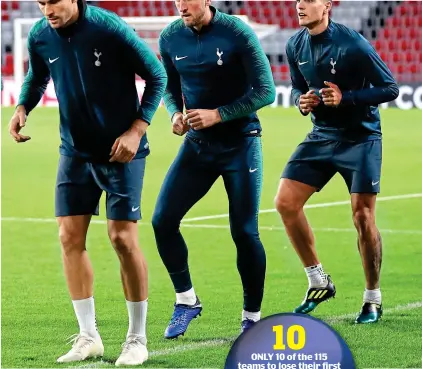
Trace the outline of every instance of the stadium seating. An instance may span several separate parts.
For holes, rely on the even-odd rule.
[[[378,1],[334,1],[332,16],[333,20],[351,27],[357,30],[370,40],[375,48],[394,73],[399,82],[422,81],[422,1],[396,1],[390,2]],[[286,41],[297,31],[298,23],[294,1],[217,1],[212,3],[225,12],[232,14],[239,14],[248,16],[252,21],[257,23],[277,25],[279,29],[276,33],[269,35],[261,40],[264,49],[270,61],[276,82],[289,80],[289,72],[285,52]],[[12,54],[13,36],[13,19],[20,17],[39,17],[39,11],[36,1],[10,1],[1,3],[2,33],[2,75],[13,75],[13,58]],[[167,16],[177,15],[173,1],[99,1],[95,4],[108,9],[124,17]],[[151,36],[156,38],[158,33]]]

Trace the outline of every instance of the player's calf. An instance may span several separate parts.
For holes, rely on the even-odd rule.
[[[381,292],[379,287],[380,273],[382,262],[382,239],[375,222],[375,208],[376,194],[372,193],[361,193],[357,194],[352,194],[352,199],[353,219],[358,235],[358,249],[361,257],[366,279],[366,287],[364,292],[363,303],[361,310],[356,318],[355,323],[359,324],[374,323],[379,321],[382,316],[382,303]]]

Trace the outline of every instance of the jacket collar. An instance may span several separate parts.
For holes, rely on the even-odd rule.
[[[56,29],[56,32],[62,37],[70,37],[74,35],[81,27],[83,24],[85,20],[88,9],[87,5],[85,0],[79,0],[77,1],[79,12],[79,16],[77,20],[77,21],[66,27]]]
[[[221,17],[221,13],[219,10],[212,6],[210,6],[210,9],[213,16],[209,24],[207,25],[202,26],[201,30],[199,31],[198,31],[193,27],[188,27],[193,33],[198,34],[202,34],[210,31],[214,25],[220,21]]]
[[[325,40],[331,40],[334,32],[335,27],[335,23],[330,19],[329,22],[328,27],[321,33],[313,36],[308,33],[311,41],[316,43],[321,42]]]

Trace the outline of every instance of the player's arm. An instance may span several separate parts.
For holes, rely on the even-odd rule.
[[[25,125],[27,115],[32,111],[39,102],[43,95],[50,79],[50,73],[48,68],[41,56],[35,51],[35,40],[33,35],[31,32],[28,37],[28,44],[29,66],[28,72],[25,78],[19,97],[17,106],[13,115],[9,123],[9,133],[17,143],[29,141],[30,137],[20,134],[20,131]]]
[[[399,90],[395,80],[391,72],[372,46],[365,40],[359,40],[356,51],[355,60],[363,69],[365,78],[370,81],[373,87],[352,91],[343,91],[342,96],[341,105],[376,105],[396,99],[399,94]]]
[[[140,106],[138,110],[137,119],[141,120],[149,125],[161,101],[167,81],[167,75],[162,65],[153,51],[147,44],[147,43],[138,36],[135,31],[122,21],[121,26],[118,31],[119,36],[124,45],[125,57],[132,65],[136,74],[142,78],[145,82],[145,87]]]
[[[29,67],[28,72],[24,80],[19,97],[17,109],[21,109],[24,108],[27,115],[34,109],[41,99],[47,87],[50,77],[50,72],[42,57],[37,52],[35,48],[35,40],[33,35],[31,32],[28,37],[28,45]]]
[[[295,106],[299,107],[299,100],[300,96],[304,94],[308,91],[308,87],[306,82],[297,65],[297,61],[295,59],[293,46],[289,40],[286,46],[286,53],[289,66],[291,80],[292,86],[292,90],[291,94]]]
[[[175,67],[168,52],[167,43],[166,38],[162,35],[160,35],[159,42],[159,50],[161,58],[162,63],[166,71],[168,77],[167,84],[164,94],[164,103],[167,110],[171,118],[171,120],[176,113],[182,113],[184,107],[181,88],[180,76]]]
[[[172,61],[168,51],[168,41],[162,33],[159,38],[159,50],[162,63],[166,71],[168,77],[166,89],[164,95],[164,104],[171,118],[173,134],[174,133],[181,136],[185,134],[190,128],[183,120],[183,113],[184,105],[180,80],[180,76]]]
[[[142,99],[136,115],[130,128],[119,137],[115,141],[111,149],[110,156],[110,162],[117,162],[126,163],[131,161],[135,156],[139,148],[140,142],[152,120],[153,117],[161,101],[167,81],[167,77],[164,69],[157,57],[150,47],[126,23],[119,19],[119,24],[115,26],[114,33],[123,46],[123,52],[122,59],[127,61],[132,66],[135,73],[145,81],[145,87]]]
[[[241,57],[242,63],[247,75],[248,80],[252,88],[248,93],[232,103],[218,108],[218,111],[221,117],[222,122],[230,121],[238,118],[243,117],[255,112],[263,107],[273,103],[275,99],[275,87],[269,62],[264,52],[254,31],[248,26],[242,24],[242,32],[239,36],[239,46],[241,49]]]
[[[286,53],[289,66],[290,73],[292,86],[292,92],[291,92],[294,105],[298,107],[302,115],[307,115],[319,104],[320,100],[317,95],[315,95],[314,91],[308,91],[308,86],[304,78],[297,65],[296,57],[295,59],[294,54],[294,47],[290,39],[286,46]]]

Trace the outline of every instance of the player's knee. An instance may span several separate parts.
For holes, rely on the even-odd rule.
[[[160,212],[155,211],[152,218],[152,225],[153,229],[156,234],[163,230],[164,226],[165,228],[165,223],[163,218],[160,213]]]
[[[353,221],[355,226],[359,233],[366,233],[364,232],[371,230],[374,226],[375,228],[375,216],[373,211],[368,207],[363,207],[356,209],[353,214]]]
[[[242,249],[249,248],[253,248],[257,245],[261,245],[259,234],[257,230],[247,226],[239,226],[237,227],[232,227],[231,233],[233,240],[237,247]]]
[[[155,211],[152,218],[152,225],[154,232],[156,236],[162,236],[171,232],[175,230],[177,231],[179,228],[180,222],[174,221],[170,218],[169,217],[164,215],[163,212],[159,211]]]
[[[85,236],[79,232],[65,228],[66,227],[59,227],[59,237],[62,248],[63,253],[66,255],[76,252],[81,252],[85,250]]]
[[[278,194],[275,199],[275,206],[279,214],[284,218],[286,218],[290,216],[295,215],[301,210],[302,206],[296,202],[289,196],[284,195],[282,194]]]
[[[121,255],[128,254],[132,252],[134,247],[138,247],[137,246],[133,241],[132,243],[132,238],[131,233],[125,230],[110,230],[109,233],[109,237],[112,244],[117,254]]]

